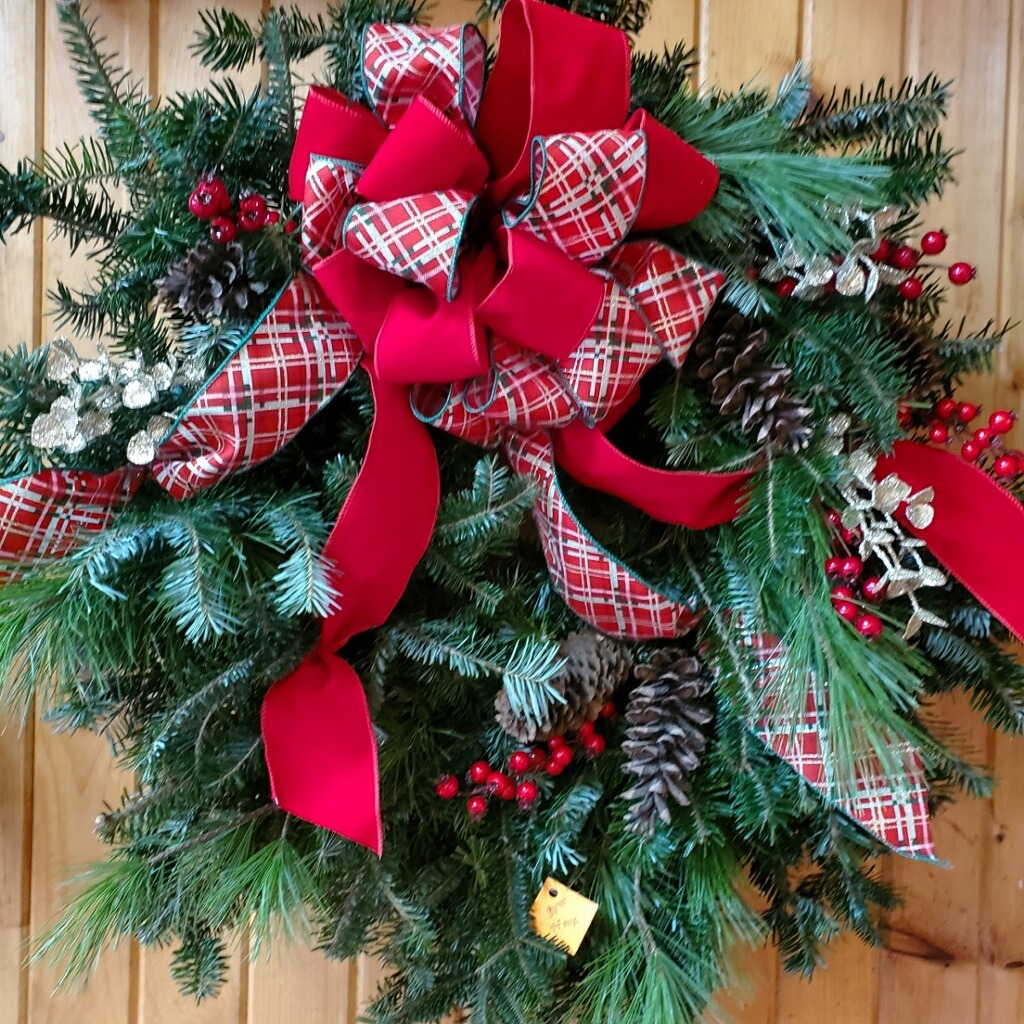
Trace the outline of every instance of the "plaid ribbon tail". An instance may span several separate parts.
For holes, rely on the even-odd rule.
[[[573,612],[597,629],[609,635],[636,640],[648,640],[680,636],[692,628],[696,620],[692,609],[659,593],[601,547],[587,532],[574,515],[562,492],[557,479],[552,441],[547,432],[540,431],[530,434],[514,434],[506,443],[510,463],[516,472],[533,480],[539,488],[534,514],[553,584]]]
[[[858,758],[854,792],[843,792],[833,776],[833,757],[828,748],[826,731],[822,724],[828,714],[826,689],[821,697],[810,680],[801,715],[797,716],[769,707],[752,726],[753,730],[772,752],[782,759],[814,789],[890,849],[910,858],[935,860],[935,853],[928,804],[928,794],[923,765],[918,751],[906,741],[894,738],[886,753],[887,760],[900,762],[900,778],[894,778],[875,751],[866,751]],[[785,653],[775,637],[746,635],[743,643],[753,649],[760,668],[762,689],[770,689]]]

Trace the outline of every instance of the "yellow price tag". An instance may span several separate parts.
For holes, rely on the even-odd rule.
[[[565,885],[549,877],[531,907],[531,915],[534,929],[537,934],[567,949],[570,955],[576,954],[598,910],[598,905]]]

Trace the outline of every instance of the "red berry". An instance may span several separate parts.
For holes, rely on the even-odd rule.
[[[234,240],[236,236],[236,226],[234,222],[227,217],[217,216],[210,222],[210,234],[214,241],[221,243],[228,243]]]
[[[966,461],[973,462],[977,461],[983,450],[975,441],[966,441],[961,448],[961,455]]]
[[[862,538],[861,528],[857,527],[852,529],[844,527],[841,532],[841,538],[844,544],[848,546],[852,546],[861,542]]]
[[[895,250],[891,257],[892,264],[901,269],[909,270],[916,266],[920,258],[920,253],[912,247],[907,245],[902,245]]]
[[[888,259],[892,251],[892,245],[889,239],[885,238],[881,238],[875,251],[870,254],[870,258],[876,262],[882,262]]]
[[[913,419],[913,412],[909,406],[901,404],[897,408],[896,417],[898,425],[904,429],[908,428],[911,424]]]
[[[558,748],[566,745],[566,741],[564,737],[559,734],[548,739],[547,743],[550,750],[553,751]]]
[[[837,614],[842,618],[851,623],[856,621],[860,614],[860,610],[856,604],[850,601],[835,601],[833,606]]]
[[[606,750],[606,741],[602,736],[595,734],[587,739],[584,745],[584,748],[588,756],[595,758],[601,755]]]
[[[530,753],[521,750],[513,753],[509,759],[509,770],[516,774],[522,774],[529,770],[531,766],[531,757]]]
[[[550,759],[566,768],[572,762],[574,754],[573,748],[567,745],[563,745],[553,750]]]
[[[948,268],[948,276],[950,281],[955,285],[965,285],[971,281],[976,275],[976,268],[965,262],[957,262]]]
[[[444,800],[449,800],[458,795],[459,789],[459,783],[455,776],[448,774],[443,774],[438,779],[435,786],[435,791],[438,797]]]
[[[529,809],[533,804],[538,796],[539,788],[533,781],[525,780],[519,783],[516,791],[519,807],[524,810]]]
[[[468,773],[469,779],[474,783],[482,785],[486,782],[491,773],[491,769],[489,765],[486,761],[478,761],[470,766]]]
[[[565,766],[553,757],[550,757],[546,762],[544,767],[547,774],[554,776],[560,775],[564,770]]]
[[[993,471],[997,477],[1008,478],[1016,475],[1020,469],[1020,465],[1018,460],[1015,456],[1008,454],[1004,454],[995,460],[993,467]]]
[[[281,216],[279,212],[275,210],[272,210],[267,212],[267,224],[271,225],[275,225],[280,222]]]
[[[863,571],[863,562],[858,556],[849,556],[841,560],[840,573],[841,577],[848,582],[853,582],[860,578]]]
[[[922,236],[921,243],[921,248],[924,253],[928,255],[936,255],[940,253],[945,249],[948,237],[945,231],[940,229],[929,231]]]
[[[912,301],[917,300],[923,292],[923,282],[918,277],[908,277],[901,282],[898,288],[899,295],[903,298]]]
[[[861,616],[857,619],[856,626],[857,631],[867,640],[872,641],[881,636],[884,628],[882,621],[875,615],[869,613]]]
[[[774,289],[775,293],[781,297],[788,297],[792,295],[798,283],[797,279],[791,276],[786,276],[776,283]]]
[[[288,220],[284,226],[284,232],[289,234],[292,233],[296,230],[297,226],[296,222],[293,220]]]
[[[612,701],[607,701],[602,707],[599,713],[600,717],[608,719],[614,718],[617,713],[617,709],[615,703]]]
[[[200,187],[205,187],[211,195],[218,213],[226,212],[231,208],[232,200],[230,193],[222,180],[214,176],[206,176],[200,180]]]
[[[255,231],[260,229],[267,223],[267,205],[263,197],[254,192],[241,198],[239,202],[239,210],[238,221],[241,228],[246,231]]]
[[[959,422],[966,424],[978,416],[980,411],[980,407],[974,403],[964,402],[958,405],[956,412],[956,416]]]
[[[595,734],[595,723],[591,721],[584,721],[577,731],[578,738],[585,740]]]
[[[929,438],[933,443],[940,444],[946,443],[949,439],[949,430],[946,424],[937,420],[931,423],[928,434]]]
[[[467,801],[467,810],[470,817],[474,820],[479,820],[487,813],[487,802],[485,798],[479,795],[473,795]]]
[[[1016,416],[1010,410],[996,410],[989,416],[989,428],[997,434],[1003,434],[1011,430]]]
[[[485,784],[487,791],[493,794],[499,794],[512,782],[505,773],[498,771],[492,771],[487,777]]]
[[[947,396],[935,404],[934,411],[936,416],[944,420],[949,420],[954,416],[958,408],[958,403],[954,398]]]
[[[982,448],[986,448],[990,447],[995,436],[991,429],[983,427],[974,431],[973,437],[973,441]]]
[[[831,600],[834,607],[841,602],[847,602],[855,599],[855,593],[851,588],[844,585],[839,585],[831,589]]]
[[[497,795],[504,801],[510,801],[516,798],[517,788],[516,783],[509,781],[497,791]]]
[[[833,556],[826,559],[824,566],[824,570],[827,577],[832,578],[837,578],[841,575],[843,559],[837,556]]]
[[[547,753],[542,747],[533,747],[530,752],[530,757],[531,767],[536,768],[543,766],[547,759]]]
[[[842,517],[840,512],[835,509],[829,509],[826,513],[826,521],[828,525],[836,529],[840,529],[842,526]]]
[[[879,601],[883,599],[887,590],[887,586],[878,576],[872,576],[864,579],[861,584],[862,593],[864,598],[869,601]]]
[[[209,219],[216,216],[219,212],[208,189],[198,188],[189,195],[188,207],[193,216],[200,219]]]

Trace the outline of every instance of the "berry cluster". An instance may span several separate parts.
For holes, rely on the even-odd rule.
[[[885,598],[886,586],[878,575],[864,576],[864,566],[862,558],[848,554],[832,556],[825,560],[824,569],[829,580],[843,581],[832,589],[831,603],[839,616],[854,625],[859,634],[869,641],[877,639],[882,633],[884,628],[881,619],[876,615],[863,609],[863,603],[878,603]],[[845,547],[860,542],[860,530],[852,530],[843,526],[840,512],[829,509],[825,519],[836,535],[837,543]]]
[[[870,258],[879,263],[886,263],[895,268],[909,272],[920,266],[925,268],[944,267],[951,283],[958,286],[968,284],[976,276],[976,269],[966,262],[956,262],[951,265],[931,264],[920,264],[922,255],[929,256],[941,254],[945,249],[948,237],[945,230],[929,230],[921,237],[919,250],[907,244],[896,244],[890,239],[882,238]],[[913,301],[920,297],[925,287],[921,277],[909,276],[900,283],[897,290],[902,298]]]
[[[957,262],[950,265],[920,262],[922,255],[939,255],[946,247],[948,235],[942,230],[930,230],[921,237],[919,249],[884,237],[880,239],[877,247],[871,254],[871,259],[908,273],[919,267],[924,269],[943,268],[953,285],[966,285],[976,276],[976,269],[966,262]],[[896,289],[902,298],[909,301],[917,300],[923,294],[924,283],[919,276],[908,276],[899,283]],[[781,297],[787,297],[793,294],[799,283],[794,276],[786,276],[775,282],[774,291]],[[834,281],[825,286],[827,291],[834,291]],[[755,279],[759,274],[755,267],[750,275]],[[841,257],[836,257],[835,262],[842,263]]]
[[[597,721],[584,722],[572,737],[556,736],[547,741],[547,748],[536,746],[529,750],[518,750],[509,756],[505,770],[493,769],[487,761],[481,760],[471,764],[465,779],[473,789],[466,802],[466,810],[472,819],[479,820],[486,814],[490,797],[509,802],[516,800],[520,810],[526,811],[532,808],[539,794],[539,786],[530,775],[558,776],[573,762],[577,746],[591,759],[599,756],[606,750],[606,740],[597,730]],[[458,796],[461,788],[457,777],[451,773],[440,775],[435,785],[435,792],[442,800],[451,800]],[[614,702],[607,702],[601,710],[599,718],[612,718],[616,713]]]
[[[270,224],[276,224],[280,219],[280,213],[269,209],[266,200],[254,191],[249,190],[241,192],[236,203],[222,180],[212,175],[203,175],[188,199],[189,210],[197,219],[210,221],[210,235],[214,241],[225,244],[235,240],[238,230],[255,233]],[[285,231],[294,230],[294,224],[289,221],[285,226]]]
[[[967,462],[981,462],[988,452],[992,457],[992,470],[996,476],[1006,479],[1014,477],[1024,469],[1024,453],[1016,451],[1001,451],[1002,436],[1011,430],[1016,417],[1010,410],[996,410],[989,417],[987,426],[978,427],[961,443],[960,454]],[[971,402],[957,402],[953,397],[946,397],[937,402],[932,410],[933,418],[928,427],[928,439],[936,444],[948,444],[956,437],[965,435],[973,421],[981,414],[981,407]],[[902,423],[903,411],[902,406],[897,414]]]

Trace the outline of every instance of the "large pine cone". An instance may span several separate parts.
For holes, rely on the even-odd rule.
[[[261,296],[267,291],[267,284],[252,279],[252,259],[237,241],[226,244],[209,241],[199,243],[182,261],[171,266],[163,278],[155,282],[160,295],[168,307],[178,310],[188,318],[206,322],[224,317],[235,319],[255,319],[262,310]]]
[[[715,714],[705,699],[712,688],[712,681],[700,659],[679,649],[664,649],[655,652],[649,664],[636,667],[635,674],[641,682],[631,693],[625,714],[628,726],[622,748],[627,760],[622,771],[636,776],[636,782],[623,795],[631,803],[626,815],[631,828],[644,835],[653,835],[659,820],[667,824],[671,821],[670,800],[685,807],[690,801],[690,775],[698,768],[706,746],[708,728]]]
[[[717,336],[706,332],[694,345],[694,353],[699,362],[696,376],[711,383],[711,402],[726,416],[739,416],[742,431],[755,434],[756,443],[798,451],[808,446],[813,432],[806,421],[813,411],[790,395],[787,388],[794,371],[783,365],[770,363],[761,350],[769,337],[763,328],[756,328],[743,317],[738,315],[730,318]]]
[[[552,683],[554,689],[564,697],[565,703],[552,702],[543,721],[517,715],[513,710],[504,686],[495,697],[496,719],[503,730],[521,743],[532,743],[577,730],[584,722],[593,720],[618,687],[629,677],[633,662],[626,647],[592,629],[571,633],[560,645],[560,652],[566,661],[563,671]]]

